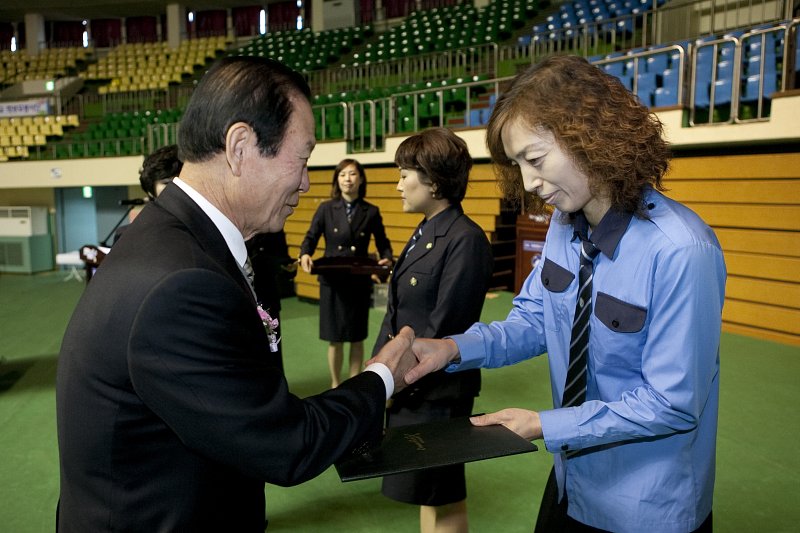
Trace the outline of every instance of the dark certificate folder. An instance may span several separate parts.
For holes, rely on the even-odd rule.
[[[380,444],[368,453],[359,453],[345,457],[335,465],[340,478],[344,482],[383,476],[417,470],[536,451],[536,446],[503,426],[499,425],[476,427],[471,424],[468,417],[463,417],[429,423],[392,428],[388,428]]]
[[[314,260],[312,265],[311,274],[335,275],[339,274],[358,275],[370,275],[375,274],[381,277],[388,277],[390,270],[390,266],[379,265],[377,260],[370,257],[324,257]]]

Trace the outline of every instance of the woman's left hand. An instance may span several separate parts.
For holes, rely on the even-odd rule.
[[[502,425],[526,439],[531,440],[539,439],[543,437],[539,414],[534,411],[517,408],[508,408],[497,412],[471,417],[470,421],[475,426]]]

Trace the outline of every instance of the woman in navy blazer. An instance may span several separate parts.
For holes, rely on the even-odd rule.
[[[333,172],[331,200],[321,203],[313,218],[310,227],[301,246],[300,265],[306,272],[310,272],[313,265],[312,257],[321,236],[325,237],[325,257],[367,257],[370,240],[373,235],[380,258],[379,265],[390,265],[393,261],[391,244],[386,235],[378,207],[364,200],[366,192],[366,175],[361,163],[352,159],[343,159]],[[368,332],[368,317],[372,288],[372,281],[369,275],[320,275],[320,338],[329,341],[328,358],[332,388],[340,384],[345,342],[350,342],[349,377],[360,373],[363,360],[363,342]]]
[[[483,230],[462,211],[461,202],[465,194],[472,162],[466,143],[446,128],[434,128],[408,138],[398,148],[394,160],[401,170],[397,189],[401,194],[404,212],[424,214],[424,219],[397,260],[391,279],[388,309],[372,354],[376,354],[405,324],[411,326],[419,337],[439,338],[460,332],[479,319],[492,274],[493,258],[490,244]],[[467,531],[466,490],[464,464],[390,476],[383,479],[383,494],[395,500],[420,505],[420,525],[423,533],[445,528],[449,531]],[[437,372],[419,381],[405,393],[395,395],[387,414],[387,424],[391,427],[469,415],[480,389],[480,370],[453,374]]]

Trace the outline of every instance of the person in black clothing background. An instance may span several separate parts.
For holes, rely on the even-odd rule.
[[[392,248],[386,234],[378,207],[366,201],[366,175],[361,163],[352,159],[343,159],[333,172],[331,200],[321,203],[313,218],[310,227],[301,246],[300,265],[309,274],[313,265],[312,257],[320,237],[325,236],[325,257],[367,257],[370,240],[374,236],[380,265],[392,265]],[[343,363],[344,342],[350,342],[349,377],[360,373],[363,360],[363,342],[368,333],[368,315],[372,290],[372,280],[369,275],[319,275],[320,289],[320,338],[329,341],[328,356],[332,387],[337,387],[341,381],[341,371]]]

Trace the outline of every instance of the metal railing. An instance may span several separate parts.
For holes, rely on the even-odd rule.
[[[305,74],[314,94],[325,94],[333,92],[352,91],[378,86],[387,86],[457,77],[467,73],[495,75],[498,58],[498,45],[493,42],[483,45],[465,47],[444,52],[430,53],[383,61],[348,64],[320,71],[311,71]]]
[[[687,68],[685,49],[679,45],[668,45],[656,49],[625,54],[598,60],[594,60],[592,63],[597,66],[602,68],[606,65],[611,65],[621,63],[625,65],[632,62],[633,64],[632,85],[629,90],[633,93],[638,95],[640,66],[642,61],[646,61],[648,57],[652,57],[673,52],[678,55],[678,66],[676,69],[678,73],[678,91],[676,97],[677,102],[681,104],[684,100],[685,83],[684,79]]]

